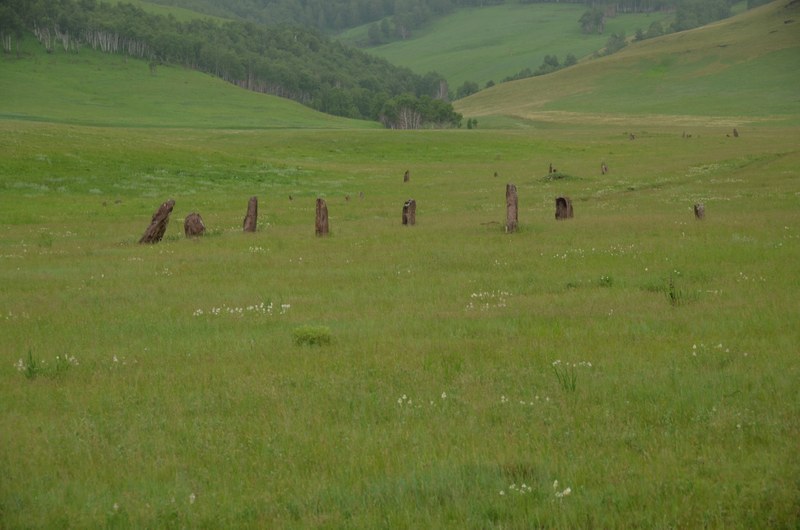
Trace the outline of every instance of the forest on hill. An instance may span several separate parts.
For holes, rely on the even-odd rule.
[[[218,22],[200,18],[183,23],[170,16],[154,15],[130,4],[99,3],[94,0],[10,0],[0,8],[0,36],[5,53],[12,55],[27,32],[32,32],[49,53],[79,53],[83,46],[109,53],[123,54],[147,60],[153,74],[163,64],[178,65],[209,73],[246,89],[293,99],[319,111],[349,118],[376,120],[391,128],[447,127],[460,126],[461,117],[447,100],[447,84],[435,71],[423,76],[330,39],[315,30],[296,26],[267,26],[241,21]]]
[[[360,25],[375,24],[370,29],[370,44],[411,37],[414,31],[422,27],[436,17],[444,16],[458,9],[470,7],[483,7],[508,3],[528,4],[558,2],[586,5],[587,11],[612,15],[617,12],[626,13],[672,10],[676,12],[675,32],[703,25],[730,15],[730,6],[741,0],[223,0],[150,0],[158,4],[183,7],[199,12],[222,17],[247,20],[269,25],[282,24],[297,24],[306,27],[313,27],[326,32],[337,32]],[[770,0],[747,0],[748,8],[765,3]]]

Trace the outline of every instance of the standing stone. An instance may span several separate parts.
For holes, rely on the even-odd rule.
[[[170,199],[161,205],[157,211],[153,214],[151,222],[144,234],[139,241],[140,244],[153,244],[161,241],[166,231],[169,220],[169,216],[173,209],[175,204],[174,199]]]
[[[249,199],[247,211],[246,215],[243,222],[243,232],[256,232],[257,225],[258,207],[258,203],[257,198],[258,197],[254,196]]]
[[[316,202],[316,213],[315,232],[317,236],[324,236],[328,235],[329,231],[328,212],[326,203],[323,198],[318,198]]]
[[[698,203],[693,206],[695,217],[698,220],[703,220],[704,218],[705,212],[705,208],[703,203]]]
[[[555,216],[556,220],[562,220],[566,219],[573,218],[574,214],[573,211],[573,207],[571,201],[568,197],[557,197],[555,203],[556,201],[556,209]]]
[[[733,136],[735,137],[739,137],[739,134],[737,129],[735,127],[733,130]]]
[[[516,187],[514,184],[507,184],[506,191],[507,216],[506,225],[506,233],[512,233],[517,230],[518,222],[518,199]]]
[[[606,163],[602,161],[601,166],[601,174],[604,175],[608,173],[608,167]]]
[[[406,170],[404,174],[403,182],[409,182],[410,178],[410,171],[408,170]]]
[[[414,199],[410,199],[404,203],[402,214],[402,224],[411,226],[415,225],[416,217],[416,202]]]
[[[186,237],[195,237],[202,236],[205,231],[205,226],[199,213],[192,212],[186,217],[184,223],[184,231]]]

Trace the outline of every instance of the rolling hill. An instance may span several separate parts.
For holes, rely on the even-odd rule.
[[[0,118],[103,126],[259,129],[264,128],[369,128],[381,126],[373,122],[345,119],[318,112],[291,100],[241,89],[216,77],[180,67],[159,66],[151,72],[146,61],[100,53],[85,47],[79,54],[47,53],[30,37],[23,45],[22,59],[7,55],[0,59],[0,94]]]
[[[609,36],[614,33],[624,33],[631,37],[639,27],[645,31],[655,21],[668,25],[672,15],[664,13],[640,14],[622,14],[608,19],[604,34],[582,34],[578,21],[586,7],[578,4],[539,3],[535,4],[511,4],[477,8],[464,8],[437,20],[408,39],[365,49],[373,54],[422,74],[433,70],[442,74],[454,89],[466,81],[476,82],[482,87],[489,81],[499,82],[525,68],[537,69],[546,55],[555,55],[562,60],[569,54],[581,58],[603,48]],[[341,34],[339,38],[345,42],[353,44],[365,39],[367,27],[363,26]]]
[[[482,123],[508,124],[509,119],[519,124],[527,122],[609,122],[670,123],[680,126],[712,124],[728,127],[743,123],[770,123],[792,125],[800,124],[800,96],[796,88],[800,85],[800,1],[780,0],[709,26],[632,44],[617,54],[585,62],[550,75],[502,84],[456,102],[455,108],[466,116],[482,117]]]

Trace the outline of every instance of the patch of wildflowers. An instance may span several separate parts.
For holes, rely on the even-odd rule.
[[[249,314],[271,316],[275,314],[283,315],[287,313],[292,306],[287,303],[283,303],[276,307],[273,302],[266,303],[262,301],[261,303],[238,307],[228,306],[226,303],[221,306],[216,306],[206,310],[202,308],[196,309],[191,315],[195,317],[200,317],[205,315],[212,316],[217,316],[226,315],[240,317]]]
[[[503,308],[507,306],[507,299],[512,296],[512,293],[504,291],[493,291],[489,292],[482,292],[472,293],[470,296],[471,299],[464,310],[469,311],[473,311],[477,310],[482,311],[487,311],[494,308]]]

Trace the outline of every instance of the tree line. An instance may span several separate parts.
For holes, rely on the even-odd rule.
[[[147,60],[153,73],[160,64],[178,65],[209,73],[246,89],[289,98],[322,112],[345,117],[380,121],[388,127],[451,127],[460,125],[461,117],[447,100],[448,91],[445,79],[434,71],[423,76],[332,40],[317,31],[297,26],[262,26],[251,22],[233,21],[221,23],[204,18],[181,23],[173,17],[152,14],[130,4],[98,3],[94,0],[5,0],[0,9],[0,39],[6,52],[10,52],[27,31],[33,33],[49,53],[78,53],[83,46],[109,53],[123,54]]]
[[[730,16],[732,5],[739,0],[630,0],[626,2],[592,2],[590,9],[584,12],[579,21],[583,33],[604,33],[606,18],[615,16],[619,12],[668,10],[674,12],[676,18],[668,28],[649,27],[649,34],[642,30],[637,36],[638,40],[662,35],[666,32],[677,32],[699,27]],[[759,3],[764,3],[769,0],[748,0],[748,9]]]
[[[407,39],[417,30],[435,18],[443,16],[457,9],[468,7],[481,7],[504,4],[565,3],[585,5],[591,10],[596,10],[607,15],[617,13],[637,13],[670,10],[676,12],[681,20],[676,24],[676,32],[729,16],[731,4],[736,0],[227,0],[223,3],[216,0],[151,0],[159,4],[183,7],[194,11],[233,19],[246,20],[266,25],[300,25],[331,33],[369,24],[367,45],[374,45],[398,39]],[[769,0],[748,0],[749,7]]]

